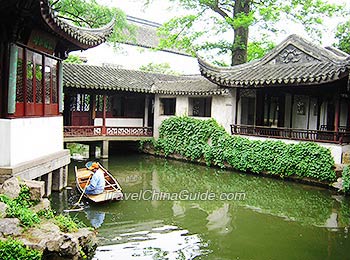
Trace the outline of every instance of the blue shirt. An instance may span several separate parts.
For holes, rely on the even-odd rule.
[[[86,188],[85,193],[88,194],[98,194],[103,193],[105,186],[104,172],[100,169],[98,169],[93,175],[91,179],[90,178],[90,183]]]

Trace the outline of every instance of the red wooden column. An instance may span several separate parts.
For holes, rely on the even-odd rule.
[[[46,64],[45,60],[45,56],[43,54],[42,59],[42,100],[43,112],[43,116],[47,115],[46,114],[45,104],[46,100],[46,87],[45,72],[45,68]]]
[[[334,137],[334,141],[337,141],[339,128],[340,109],[340,100],[338,96],[335,101],[335,112],[334,129],[335,133]]]
[[[104,93],[103,98],[103,118],[102,133],[104,135],[106,135],[106,107],[107,97]]]
[[[27,114],[27,108],[26,110],[27,104],[27,92],[28,94],[27,87],[27,80],[28,82],[27,73],[27,61],[28,63],[27,56],[27,50],[25,47],[23,50],[23,66],[22,64],[23,72],[23,77],[22,75],[23,81],[23,106],[24,116],[28,115]]]

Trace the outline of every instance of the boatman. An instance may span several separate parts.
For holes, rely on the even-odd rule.
[[[93,173],[92,177],[91,177],[89,185],[86,187],[85,192],[86,194],[97,195],[95,194],[100,194],[104,192],[105,184],[104,172],[101,170],[98,163],[95,162],[91,164],[91,165],[88,169],[92,171]]]

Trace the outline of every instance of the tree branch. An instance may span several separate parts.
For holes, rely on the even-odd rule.
[[[212,10],[221,16],[225,19],[230,17],[224,10],[219,7],[219,3],[218,0],[215,0],[215,3],[213,4],[208,4],[207,6]]]
[[[56,16],[59,18],[63,18],[63,19],[78,23],[79,26],[81,26],[81,23],[76,20],[72,18],[67,17],[60,15]]]
[[[73,13],[67,11],[65,12],[73,17],[73,18],[68,17],[59,15],[58,17],[63,18],[70,21],[78,23],[79,26],[82,26],[82,23],[86,23],[90,28],[92,28],[93,22],[91,21],[89,21],[80,17]]]
[[[180,29],[180,33],[179,31],[175,36],[174,40],[176,40],[179,36],[185,29],[186,28],[187,28],[189,24],[193,22],[194,21],[190,21],[186,23],[185,26],[183,26],[181,30]],[[202,15],[205,10],[203,10],[196,16],[198,17]]]
[[[59,2],[61,0],[57,0],[50,5],[53,6]]]

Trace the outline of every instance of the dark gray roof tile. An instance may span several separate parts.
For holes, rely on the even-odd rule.
[[[191,93],[191,95],[221,95],[226,93],[226,90],[219,87],[215,84],[209,81],[200,75],[188,75],[180,76],[142,72],[142,71],[119,69],[114,67],[85,65],[64,63],[63,70],[64,68],[63,78],[64,86],[67,88],[92,89],[124,91],[174,95],[187,95]]]
[[[320,47],[296,35],[291,35],[283,42],[268,54],[260,60],[227,68],[213,66],[198,58],[201,74],[214,83],[228,87],[260,87],[276,85],[309,85],[320,84],[334,81],[349,76],[350,64],[350,56],[338,50]]]

